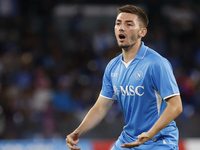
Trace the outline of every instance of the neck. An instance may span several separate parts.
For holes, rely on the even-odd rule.
[[[136,42],[134,45],[133,45],[126,49],[122,49],[123,57],[123,61],[127,63],[128,62],[131,60],[133,60],[136,56],[141,46],[141,41]]]

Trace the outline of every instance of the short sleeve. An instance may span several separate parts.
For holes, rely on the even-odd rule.
[[[173,96],[178,95],[180,94],[178,86],[175,78],[173,72],[171,65],[168,60],[163,58],[161,61],[159,61],[155,62],[152,66],[152,78],[151,76],[153,88],[157,91],[158,91],[161,96],[164,100],[168,98]]]
[[[105,70],[103,78],[102,87],[100,94],[100,96],[105,97],[109,99],[113,99],[114,92],[111,80],[110,70],[109,66],[111,65],[108,64]]]

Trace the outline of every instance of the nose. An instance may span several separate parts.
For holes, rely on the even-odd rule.
[[[120,24],[119,29],[119,31],[124,31],[125,27],[124,29],[124,24]]]

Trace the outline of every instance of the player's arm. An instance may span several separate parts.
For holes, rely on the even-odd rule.
[[[92,108],[89,111],[85,117],[82,122],[77,129],[73,130],[75,131],[73,132],[67,136],[66,140],[67,144],[68,147],[73,150],[78,150],[81,148],[74,147],[74,145],[78,145],[80,135],[88,131],[93,128],[99,123],[101,122],[103,118],[104,118],[111,107],[114,101],[115,100],[112,100],[105,98],[101,96],[99,96],[96,102]]]
[[[105,98],[101,96],[98,97],[100,98],[98,98],[96,103],[95,104],[90,110],[86,116],[83,121],[80,125],[76,130],[80,135],[86,132],[94,127],[104,118],[111,107],[114,101],[115,100],[112,100]]]
[[[164,128],[172,121],[177,117],[179,116],[183,109],[182,107],[182,103],[180,95],[175,95],[177,96],[174,96],[165,100],[167,104],[167,107],[166,108],[158,120],[155,124],[148,132],[148,133],[151,137],[155,136],[158,132]]]
[[[177,95],[167,99],[166,98],[167,106],[164,111],[160,117],[154,125],[148,132],[144,132],[140,135],[138,136],[138,140],[132,143],[126,143],[121,147],[130,148],[134,147],[139,146],[147,141],[151,139],[160,131],[164,128],[179,115],[182,111],[182,104],[181,100],[180,95]]]

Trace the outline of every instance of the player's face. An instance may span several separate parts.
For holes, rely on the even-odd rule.
[[[115,29],[115,34],[119,47],[120,47],[126,50],[133,46],[138,40],[142,38],[139,36],[140,29],[141,31],[140,23],[138,19],[137,15],[129,13],[121,13],[117,16],[116,20],[115,25],[114,31]]]

